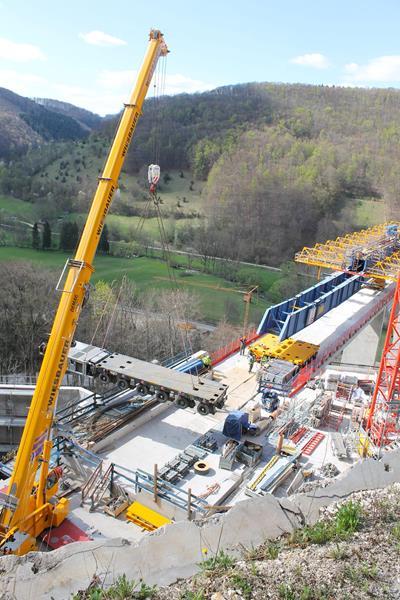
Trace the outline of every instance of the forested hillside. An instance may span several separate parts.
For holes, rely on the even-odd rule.
[[[72,104],[52,99],[42,98],[34,98],[34,101],[38,104],[50,110],[67,116],[72,118],[89,131],[97,128],[103,120],[100,116],[85,109],[80,108]]]
[[[256,83],[226,87],[201,94],[186,94],[147,101],[121,177],[121,196],[113,207],[115,218],[110,221],[111,240],[130,242],[142,233],[138,221],[146,216],[155,218],[154,209],[146,207],[146,169],[158,154],[162,172],[160,191],[164,215],[169,221],[169,242],[180,248],[194,248],[205,256],[219,256],[278,265],[287,260],[301,247],[383,218],[396,217],[398,210],[398,161],[400,134],[400,92],[392,89],[363,89],[300,85]],[[0,168],[0,191],[9,198],[18,198],[35,206],[40,218],[55,219],[56,215],[73,213],[74,218],[85,213],[117,123],[117,118],[104,120],[100,129],[85,142],[51,143],[38,150],[31,150],[19,160]],[[157,240],[157,232],[151,231],[150,238]]]
[[[72,105],[68,112],[62,102],[60,107],[56,103],[47,107],[0,87],[0,159],[10,160],[15,158],[28,150],[45,142],[82,139],[95,126],[100,118],[95,115],[90,119],[91,112],[78,109],[74,111]]]

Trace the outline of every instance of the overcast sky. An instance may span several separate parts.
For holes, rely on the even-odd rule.
[[[152,26],[162,30],[171,52],[167,60],[166,93],[203,91],[223,85],[254,81],[293,82],[378,87],[400,87],[400,0],[201,0],[169,0],[146,2],[135,0],[68,0],[61,2],[46,0],[0,0],[0,85],[25,96],[54,98],[72,103],[103,115],[118,112],[128,97],[147,46],[148,32]]]

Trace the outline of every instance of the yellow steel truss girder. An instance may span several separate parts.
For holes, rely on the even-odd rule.
[[[295,255],[295,262],[306,264],[312,266],[327,268],[334,270],[348,270],[349,267],[348,262],[352,254],[358,251],[364,251],[369,257],[373,256],[374,252],[379,253],[387,246],[386,229],[388,225],[400,224],[393,221],[371,227],[367,229],[356,232],[346,234],[324,243],[318,243],[311,247],[305,247]],[[384,259],[377,260],[376,264],[369,268],[365,275],[381,279],[396,279],[398,271],[400,270],[400,251],[397,251]]]

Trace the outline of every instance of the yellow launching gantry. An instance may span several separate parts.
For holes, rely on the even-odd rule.
[[[148,49],[129,103],[125,107],[103,173],[99,178],[98,185],[74,259],[68,259],[56,289],[62,293],[48,342],[20,444],[7,493],[0,493],[1,512],[0,517],[0,553],[22,555],[36,547],[36,539],[45,529],[60,525],[69,512],[68,499],[51,500],[58,491],[58,481],[61,474],[59,466],[49,472],[50,455],[52,446],[51,431],[55,406],[60,386],[67,367],[67,357],[80,314],[89,292],[89,281],[94,269],[92,264],[105,221],[114,193],[118,186],[118,179],[159,57],[167,54],[168,50],[161,31],[151,29]]]
[[[295,261],[317,267],[362,274],[375,280],[395,281],[400,268],[400,222],[389,222],[356,232],[347,234],[325,243],[317,243],[313,248],[306,247],[295,255]]]

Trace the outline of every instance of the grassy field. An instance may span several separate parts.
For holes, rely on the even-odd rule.
[[[359,200],[352,200],[355,204],[354,210],[355,220],[356,224],[361,228],[366,228],[378,224],[383,223],[387,220],[385,213],[385,204],[383,200],[365,199],[361,199]]]
[[[240,323],[243,317],[243,297],[239,290],[243,290],[243,286],[239,286],[216,276],[195,272],[189,272],[183,269],[174,269],[175,278],[180,289],[185,289],[194,293],[198,296],[202,319],[208,322],[215,323],[225,316],[232,322]],[[97,256],[94,263],[95,271],[91,281],[105,280],[109,282],[120,279],[125,275],[136,284],[140,291],[173,289],[175,285],[170,279],[166,264],[159,259],[142,257],[130,259],[104,256]],[[37,251],[27,248],[0,247],[0,261],[20,261],[37,263],[45,267],[61,270],[65,263],[67,255],[63,253],[54,251],[50,252]],[[250,321],[252,316],[257,322],[261,312],[269,305],[265,299],[255,297],[251,306]],[[268,273],[270,285],[280,277],[279,273]]]
[[[259,285],[262,290],[266,291],[270,288],[272,284],[280,278],[279,272],[262,268],[255,266],[242,265],[238,268],[237,275],[241,281],[245,281],[247,279],[252,287],[255,285]],[[172,251],[170,254],[173,262],[185,268],[189,268],[201,270],[202,268],[202,262],[200,258],[190,258],[189,256],[176,253]],[[152,254],[155,256],[161,256],[161,251],[152,250]],[[241,284],[241,289],[247,288],[246,287],[245,283]]]
[[[8,196],[0,195],[0,212],[4,212],[8,215],[27,220],[30,222],[33,221],[34,217],[35,208],[33,204]]]

